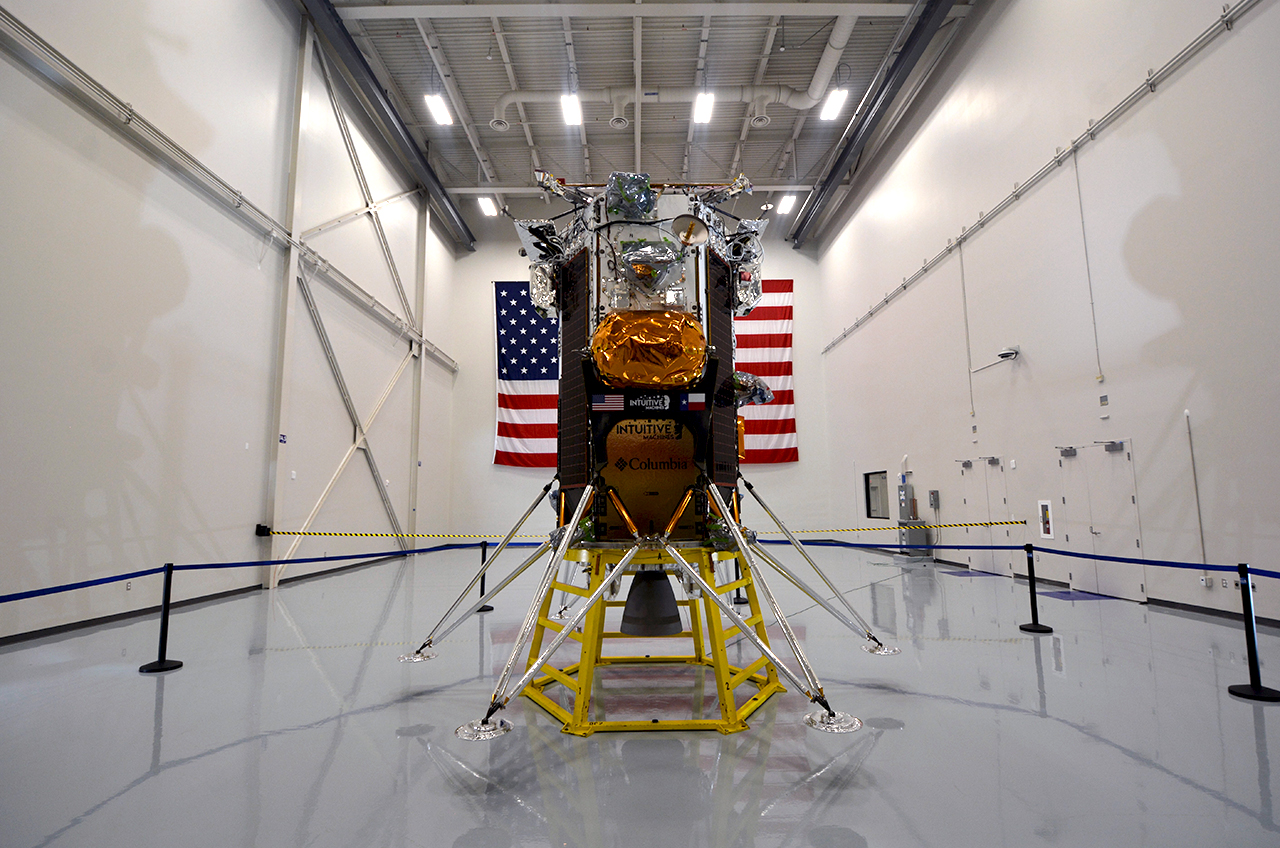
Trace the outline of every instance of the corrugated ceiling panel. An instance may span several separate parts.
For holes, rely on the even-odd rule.
[[[679,180],[687,154],[690,181],[727,180],[739,143],[742,151],[737,169],[758,182],[791,181],[793,168],[801,181],[814,181],[902,25],[901,19],[876,17],[859,19],[828,89],[840,84],[851,92],[843,115],[836,121],[821,122],[812,110],[781,173],[777,169],[801,114],[783,104],[769,104],[770,126],[748,129],[742,142],[738,142],[750,107],[741,103],[718,102],[711,124],[690,128],[691,103],[645,103],[641,109],[642,163],[657,180]],[[429,25],[434,28],[481,146],[487,151],[499,184],[530,185],[533,159],[516,106],[505,113],[511,129],[501,133],[489,127],[496,101],[512,87],[491,17],[433,19]],[[766,61],[762,82],[807,90],[831,31],[834,18],[790,16],[782,18],[768,56],[763,56],[771,21],[767,15],[711,17],[705,52],[707,86],[752,85],[763,57]],[[447,186],[477,185],[477,159],[461,125],[437,127],[425,108],[424,95],[444,91],[416,22],[406,19],[368,19],[350,24],[362,32],[412,112],[405,120],[421,128],[429,140],[431,161]],[[567,93],[572,84],[563,18],[501,18],[499,22],[519,90]],[[616,18],[574,18],[569,20],[580,88],[634,87],[634,22],[624,15]],[[650,17],[642,20],[642,84],[647,91],[659,86],[688,87],[696,84],[703,17]],[[579,128],[565,127],[558,103],[525,103],[528,128],[544,167],[574,182],[586,179]],[[610,104],[583,104],[592,180],[602,180],[609,170],[634,168],[635,128],[613,129],[607,124],[613,113]],[[634,121],[635,105],[628,105],[625,115]]]

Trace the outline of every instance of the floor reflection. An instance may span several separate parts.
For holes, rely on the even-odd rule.
[[[900,632],[902,655],[874,658],[857,649],[862,641],[796,592],[778,592],[834,707],[861,717],[864,728],[847,736],[805,730],[806,698],[793,691],[772,697],[737,734],[669,730],[570,737],[544,711],[517,697],[503,713],[516,729],[485,744],[460,741],[452,728],[481,715],[519,627],[521,590],[456,630],[432,662],[401,665],[395,658],[416,646],[475,568],[470,555],[371,568],[181,610],[171,625],[172,653],[187,662],[179,671],[149,677],[137,674],[138,660],[155,651],[155,619],[127,622],[0,649],[0,845],[14,848],[115,845],[318,846],[587,848],[901,846],[1273,846],[1280,843],[1270,765],[1280,753],[1266,705],[1241,703],[1225,693],[1245,672],[1239,623],[1117,601],[1044,600],[1051,637],[1022,634],[1027,588],[1000,576],[980,579],[961,569],[898,565],[821,551],[854,606]],[[608,715],[686,716],[713,703],[714,680],[695,667],[645,669],[600,682]],[[1264,660],[1280,652],[1280,635],[1265,627],[1258,635]],[[755,647],[739,640],[728,647],[734,664],[754,661]]]
[[[416,743],[442,778],[448,792],[469,810],[468,828],[455,839],[454,845],[543,844],[578,848],[632,844],[636,835],[643,834],[643,843],[654,848],[778,844],[860,845],[857,834],[839,826],[815,826],[829,806],[848,802],[847,793],[858,789],[856,777],[884,733],[903,730],[904,722],[889,718],[870,718],[867,733],[833,738],[839,747],[815,746],[800,729],[779,726],[777,705],[767,705],[755,714],[750,731],[731,735],[676,733],[598,733],[585,739],[561,733],[535,706],[523,706],[522,729],[493,740],[472,760],[476,745],[456,750],[448,734],[440,734],[440,742],[417,736]]]

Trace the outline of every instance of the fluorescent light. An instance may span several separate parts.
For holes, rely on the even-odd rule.
[[[477,199],[480,207],[484,215],[488,217],[496,217],[499,213],[495,203],[492,199],[486,196],[481,196]]]
[[[786,195],[780,199],[777,209],[780,215],[788,214],[792,209],[796,201],[796,196],[792,195]]]
[[[829,94],[824,104],[819,117],[821,120],[828,121],[835,119],[839,114],[845,102],[848,92],[844,89],[834,89]]]
[[[442,96],[438,94],[426,95],[425,100],[435,122],[439,125],[453,125],[453,119],[446,105]]]
[[[565,122],[567,125],[574,126],[583,124],[583,118],[580,101],[576,94],[568,94],[562,95],[560,99]]]
[[[704,124],[709,123],[711,119],[715,100],[714,94],[710,92],[702,92],[697,95],[695,102],[693,118],[693,123]]]

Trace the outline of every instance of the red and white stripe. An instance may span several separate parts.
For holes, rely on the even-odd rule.
[[[526,467],[555,468],[557,463],[557,422],[558,380],[538,380],[524,381],[499,379],[498,384],[497,430],[494,464]]]
[[[738,412],[745,420],[745,464],[793,462],[798,461],[798,445],[795,414],[792,349],[793,343],[793,280],[764,280],[762,299],[748,315],[735,319],[735,369],[762,377],[774,393],[774,400],[768,404],[743,406]]]

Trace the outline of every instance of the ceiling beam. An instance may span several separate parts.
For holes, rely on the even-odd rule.
[[[510,85],[513,90],[519,90],[520,87],[506,42],[505,32],[502,26],[500,18],[495,16],[491,20],[493,31]],[[527,144],[529,148],[531,161],[533,169],[542,169],[541,157],[533,137],[523,103],[517,103],[517,107]]]
[[[445,55],[430,20],[414,20],[417,28],[427,47],[437,72],[441,79],[454,114],[462,126],[487,181],[491,183],[496,182],[497,176],[488,153],[481,142],[472,118],[456,82],[450,63]],[[499,194],[494,198],[500,209],[505,204],[502,198]]]
[[[808,198],[796,217],[796,222],[789,236],[793,243],[793,248],[799,249],[814,230],[819,219],[882,119],[891,111],[892,103],[953,6],[954,0],[928,0],[917,21],[865,114],[822,182]]]
[[[447,229],[458,244],[468,250],[474,250],[475,238],[417,144],[401,116],[391,102],[334,8],[327,0],[299,0],[312,19],[323,44],[356,91],[358,98],[389,144],[406,166],[414,179],[425,188]]]
[[[704,16],[700,36],[699,49],[695,77],[695,86],[703,89],[707,89],[705,70],[711,20],[711,16]],[[693,118],[696,108],[696,103],[691,103],[682,167],[681,180],[687,180],[689,171],[691,151],[694,132],[694,122]],[[723,103],[720,108],[725,108]]]
[[[569,16],[563,16],[562,22],[566,54],[570,75],[570,91],[576,94],[579,89],[579,76],[574,46],[571,22]],[[591,170],[590,151],[587,140],[584,120],[578,127],[584,170],[584,175],[587,180],[591,177]]]
[[[344,4],[336,11],[345,20],[374,19],[509,17],[514,18],[556,18],[565,17],[590,18],[766,16],[782,15],[812,17],[844,16],[904,18],[915,5],[910,2],[897,3],[771,2],[678,3],[645,4],[632,2],[572,3],[470,3],[465,5],[446,3],[416,3],[385,5],[379,0],[368,5]],[[968,15],[969,6],[959,6],[952,11],[951,17]]]
[[[362,22],[357,21],[348,27],[355,41],[391,100],[406,122],[408,128],[417,131],[414,137],[424,151],[429,148],[429,139],[424,131],[424,125],[409,121],[414,116],[414,112],[390,71],[386,66],[372,41],[365,30]]]
[[[781,16],[774,15],[771,19],[766,32],[754,80],[754,85],[762,85],[769,60],[771,55]],[[728,174],[730,180],[736,177],[741,160],[744,144],[748,135],[753,110],[749,107],[743,119],[738,142],[735,146],[734,156]]]
[[[642,140],[641,117],[642,83],[642,19],[638,16],[633,18],[633,70],[635,85],[635,98],[633,107],[634,141],[635,154],[634,159],[634,170],[637,174],[642,172]]]

